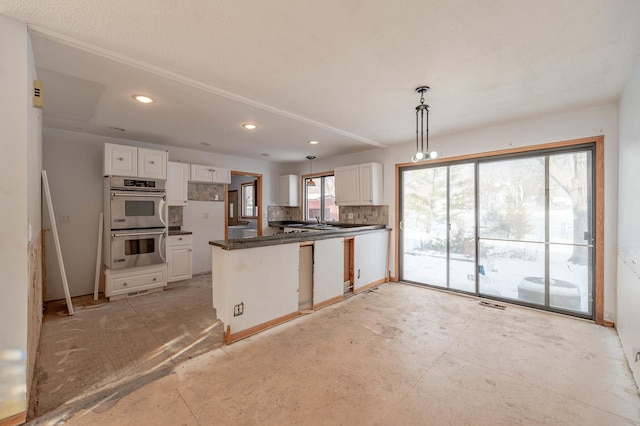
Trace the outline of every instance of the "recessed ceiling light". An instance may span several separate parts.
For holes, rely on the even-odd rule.
[[[125,129],[124,128],[114,127],[110,127],[112,130],[121,132],[125,132]]]
[[[155,101],[154,99],[145,95],[135,94],[131,96],[134,97],[132,98],[141,103],[147,104],[152,103],[156,102]]]
[[[310,144],[314,145],[319,144],[319,141],[315,140],[310,140],[309,143]]]
[[[245,123],[242,125],[245,129],[250,130],[256,129],[257,126],[255,124],[249,123]]]
[[[200,144],[207,147],[211,147],[212,145],[211,143],[205,142],[201,142]]]

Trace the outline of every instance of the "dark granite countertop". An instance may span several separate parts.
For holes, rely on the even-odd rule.
[[[190,231],[181,230],[179,226],[174,226],[176,227],[170,226],[169,225],[168,231],[168,235],[170,236],[183,235],[190,235],[193,233]]]
[[[215,246],[220,247],[225,250],[234,250],[297,243],[327,239],[354,236],[374,232],[387,232],[391,230],[383,225],[360,225],[341,228],[318,230],[311,232],[304,232],[284,233],[268,236],[250,238],[210,241],[209,244]],[[300,222],[292,222],[300,224]]]

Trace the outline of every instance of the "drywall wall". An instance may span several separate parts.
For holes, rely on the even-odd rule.
[[[31,98],[35,68],[26,25],[0,15],[0,91],[2,98],[0,105],[0,127],[2,131],[2,154],[0,158],[0,203],[3,218],[0,230],[0,420],[10,417],[20,419],[26,411],[29,381],[28,376],[32,371],[41,318],[37,312],[39,284],[37,277],[39,257],[38,243],[40,202],[35,194],[39,187],[39,137],[40,112],[33,110]]]
[[[34,56],[31,45],[31,40],[27,36],[27,104],[27,198],[28,226],[27,230],[28,246],[28,265],[29,271],[28,296],[27,387],[27,394],[36,394],[31,392],[34,376],[35,361],[42,323],[43,307],[42,271],[42,238],[41,234],[42,226],[41,180],[42,160],[42,110],[34,107],[30,101],[32,87],[29,83],[37,79]]]
[[[617,182],[617,106],[613,103],[600,106],[547,115],[511,123],[448,135],[437,136],[430,139],[430,148],[439,152],[441,158],[556,142],[600,135],[604,135],[605,153],[605,285],[604,315],[606,320],[616,321],[616,266]],[[375,149],[355,154],[314,160],[314,170],[331,170],[338,166],[374,161],[383,163],[384,189],[384,204],[389,206],[389,222],[391,227],[395,227],[396,216],[395,203],[395,172],[396,164],[409,163],[415,149],[415,142],[410,142],[383,149]],[[305,161],[285,166],[284,173],[305,174],[307,165]],[[392,261],[390,265],[392,276],[397,277],[395,265]],[[392,244],[390,256],[394,260],[395,244]],[[432,104],[432,112],[436,111],[436,106]],[[432,121],[437,119],[435,112],[432,117]],[[394,229],[392,241],[396,238]]]
[[[640,207],[640,198],[638,194],[638,183],[640,179],[640,169],[637,162],[640,157],[640,80],[640,55],[632,71],[619,103],[618,118],[619,127],[618,190],[618,253],[617,268],[618,275],[617,286],[618,312],[616,326],[636,382],[640,384],[640,362],[637,357],[640,349],[640,223],[637,218]]]
[[[279,165],[260,160],[246,159],[181,148],[170,147],[128,140],[54,129],[44,127],[43,132],[43,168],[47,170],[55,212],[57,216],[62,252],[72,297],[93,293],[97,237],[98,213],[103,210],[102,192],[103,146],[105,142],[163,150],[168,150],[169,160],[198,164],[208,164],[246,172],[263,174],[263,205],[276,204],[278,177],[281,173]],[[210,271],[210,247],[206,244],[195,245],[200,235],[215,235],[215,239],[224,239],[224,203],[210,202],[222,206],[204,221],[190,215],[191,222],[183,224],[184,228],[194,232],[194,259],[206,256],[207,260],[194,262],[194,273]],[[52,239],[48,232],[46,245],[47,291],[46,300],[60,299],[64,296]],[[71,223],[59,223],[60,215],[69,215]],[[263,214],[263,228],[267,227],[266,208]],[[44,212],[45,227],[49,224],[48,212]],[[192,201],[183,210],[186,216]],[[199,267],[206,262],[207,268]],[[219,233],[220,225],[223,231]]]

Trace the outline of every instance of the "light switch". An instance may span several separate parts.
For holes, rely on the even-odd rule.
[[[60,223],[71,223],[71,215],[67,214],[64,214],[60,215]]]
[[[207,220],[209,217],[209,213],[205,212],[203,212],[202,215],[202,219]]]
[[[352,212],[349,212],[348,215],[348,219],[353,219],[354,216]]]

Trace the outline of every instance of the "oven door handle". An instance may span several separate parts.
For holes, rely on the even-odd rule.
[[[164,200],[166,200],[166,194],[164,193],[160,193],[160,192],[152,194],[148,193],[141,193],[135,192],[131,191],[133,192],[112,192],[111,195],[115,197],[130,197],[134,198],[141,197],[162,198]]]
[[[166,249],[166,243],[163,243],[163,240],[166,236],[165,232],[164,234],[163,232],[159,240],[159,248],[158,252],[164,263],[165,262],[166,263],[165,251]]]
[[[112,237],[134,236],[155,235],[160,235],[165,236],[166,232],[166,231],[162,230],[164,231],[152,232],[139,232],[133,233],[129,232],[125,233],[112,233]]]

